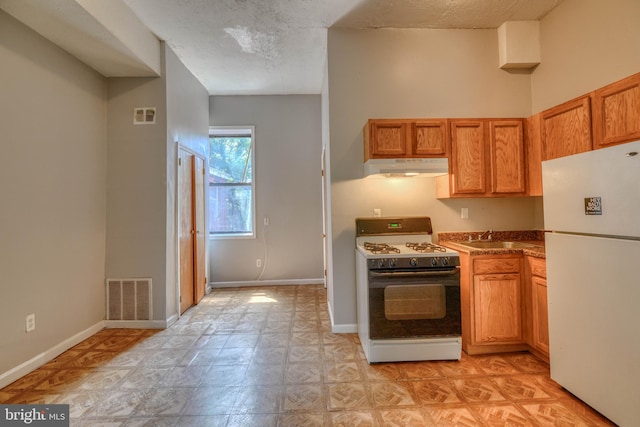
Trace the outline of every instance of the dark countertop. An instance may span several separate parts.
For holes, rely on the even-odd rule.
[[[466,246],[464,241],[439,241],[440,246],[441,245],[457,251],[467,253],[471,255],[491,255],[514,254],[521,254],[541,258],[546,258],[544,243],[544,241],[534,240],[530,240],[524,241],[520,240],[520,242],[536,245],[536,247],[526,248],[475,248]]]

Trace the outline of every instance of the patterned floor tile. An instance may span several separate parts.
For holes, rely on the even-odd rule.
[[[337,427],[376,427],[378,424],[375,420],[373,412],[367,411],[344,411],[342,412],[332,413],[330,414],[332,426]]]
[[[81,427],[122,426],[340,426],[529,426],[614,426],[610,422],[550,379],[548,365],[529,353],[471,356],[463,353],[460,361],[388,363],[367,363],[357,334],[333,334],[324,287],[320,285],[302,285],[215,289],[198,304],[185,312],[175,324],[164,330],[106,329],[85,340],[33,372],[0,390],[0,403],[66,403],[70,405],[71,425]]]
[[[384,427],[423,427],[429,424],[421,411],[416,409],[391,409],[389,410],[383,410],[379,411]]]
[[[328,384],[328,408],[330,411],[337,410],[347,410],[365,408],[370,408],[371,406],[364,383],[337,383],[337,384]]]
[[[456,426],[457,427],[476,427],[481,424],[474,416],[467,407],[440,407],[438,408],[432,408],[428,409],[428,414],[431,419],[431,425],[442,427]]]
[[[398,407],[415,406],[416,402],[411,394],[411,385],[407,382],[375,382],[369,384],[374,405],[377,407]]]
[[[513,405],[508,404],[498,404],[494,405],[485,405],[472,408],[479,416],[482,420],[490,426],[519,427],[532,427],[534,424],[520,411]]]
[[[290,363],[286,365],[285,372],[285,384],[311,383],[318,383],[322,382],[323,374],[321,365],[317,363]]]
[[[524,404],[522,405],[536,421],[539,426],[562,426],[583,427],[588,425],[587,422],[579,417],[562,403],[556,402],[551,403],[540,403]]]
[[[321,384],[308,385],[287,385],[285,388],[282,409],[285,412],[321,412],[326,410],[326,405],[323,390]]]
[[[521,375],[501,376],[493,378],[499,389],[511,399],[516,400],[547,399],[552,397],[547,393],[545,391],[536,380],[535,376],[524,374],[526,375]]]
[[[453,379],[452,382],[463,399],[468,402],[489,402],[502,401],[506,400],[505,398],[488,378],[484,377],[478,378],[469,378]]]
[[[455,390],[455,387],[446,379],[432,379],[434,380],[422,381],[415,381],[411,382],[414,391],[420,402],[425,405],[437,405],[455,403],[460,403],[461,400]]]
[[[364,379],[358,368],[358,365],[355,361],[351,362],[343,362],[345,363],[329,361],[325,363],[325,380],[327,383],[344,382],[359,382]]]

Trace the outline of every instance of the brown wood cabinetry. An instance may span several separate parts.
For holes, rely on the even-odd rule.
[[[526,277],[527,318],[528,342],[531,347],[531,351],[540,357],[548,361],[549,355],[548,301],[547,296],[546,265],[546,259],[527,256]]]
[[[486,191],[486,169],[485,146],[485,122],[482,120],[451,120],[451,138],[452,150],[450,178],[451,194],[455,196],[460,195],[483,195]]]
[[[541,112],[541,133],[543,152],[543,160],[548,160],[592,150],[590,98],[589,94]]]
[[[518,119],[514,120],[497,120],[489,121],[489,151],[491,178],[491,194],[505,194],[524,193],[526,190],[525,177],[525,150],[523,138],[523,121]]]
[[[632,141],[640,139],[640,73],[629,77],[596,90],[593,94],[593,148],[600,148]]]
[[[527,190],[527,195],[532,196],[540,196],[543,194],[542,183],[542,145],[540,132],[541,124],[541,114],[539,113],[526,119],[525,126],[525,142],[527,179],[528,183]]]
[[[449,157],[449,139],[447,133],[447,119],[426,119],[422,120],[400,119],[370,119],[363,129],[364,139],[364,160],[379,158],[409,158],[432,157]]]
[[[519,196],[526,195],[525,150],[522,119],[451,119],[451,168],[449,176],[437,177],[437,198],[464,197]]]
[[[485,255],[471,256],[467,254],[460,254],[462,267],[461,288],[462,315],[463,321],[463,349],[469,354],[491,353],[523,350],[527,349],[523,326],[522,255]]]

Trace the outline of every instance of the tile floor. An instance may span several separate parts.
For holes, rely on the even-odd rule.
[[[0,390],[0,403],[69,403],[73,426],[303,426],[598,426],[613,425],[550,380],[548,366],[527,353],[464,357],[461,361],[367,364],[356,334],[331,334],[324,288],[316,285],[214,290],[169,328],[163,331],[115,329],[101,331],[25,377]]]

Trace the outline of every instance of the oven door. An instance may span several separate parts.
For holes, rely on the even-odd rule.
[[[460,268],[456,267],[443,269],[416,269],[400,270],[372,269],[368,271],[369,313],[369,330],[371,339],[418,338],[441,337],[461,336],[460,284]]]

